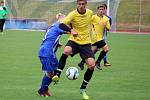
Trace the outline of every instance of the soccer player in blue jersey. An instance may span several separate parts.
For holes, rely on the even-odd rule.
[[[60,38],[62,34],[66,32],[64,29],[59,28],[60,21],[64,19],[65,16],[62,14],[58,14],[57,17],[59,21],[56,22],[49,27],[46,32],[44,37],[40,48],[38,54],[39,57],[42,65],[42,69],[44,73],[44,74],[40,88],[38,91],[38,94],[41,96],[47,97],[52,95],[51,94],[48,88],[49,85],[51,84],[53,75],[54,75],[54,71],[58,65],[58,61],[56,57],[56,54],[55,54],[57,50],[59,43],[59,38]]]
[[[104,15],[105,13],[105,16],[109,19],[110,27],[112,24],[112,20],[111,16],[108,16],[107,13],[107,6],[104,2],[104,4],[102,4],[105,8]],[[104,62],[104,66],[111,66],[111,65],[107,60],[107,58],[106,53],[103,59]],[[105,29],[103,33],[103,39],[106,43],[107,41],[107,34],[108,30]]]

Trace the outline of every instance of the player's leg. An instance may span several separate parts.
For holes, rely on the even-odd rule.
[[[83,60],[77,65],[79,66],[81,70],[85,70],[84,69],[85,60],[81,59]],[[92,45],[92,48],[91,48],[94,54],[98,51],[99,51],[99,48],[96,47],[98,46]]]
[[[82,83],[80,89],[81,94],[82,92],[83,99],[87,100],[86,99],[88,100],[89,98],[89,97],[86,93],[86,88],[92,77],[94,70],[95,64],[95,60],[92,58],[88,58],[86,61],[88,68],[85,73],[84,75],[84,79]]]
[[[1,19],[1,26],[0,24],[1,28],[0,26],[0,31],[3,32],[4,22],[5,24],[5,19]]]
[[[70,46],[66,46],[64,49],[64,51],[59,61],[59,62],[56,72],[56,74],[59,78],[60,76],[60,75],[65,66],[66,62],[66,61],[68,57],[72,52],[72,48]]]
[[[70,46],[66,46],[64,49],[64,51],[61,57],[60,58],[58,66],[55,72],[55,75],[52,80],[56,83],[57,83],[62,71],[63,71],[64,67],[65,67],[66,61],[68,57],[69,56],[71,51],[72,51],[72,48]]]
[[[107,57],[107,55],[105,54],[103,58],[104,64],[104,66],[110,66],[112,65],[108,62]]]
[[[106,53],[103,58],[104,64],[108,62],[107,61]]]
[[[84,80],[80,88],[81,89],[86,89],[87,86],[89,81],[90,81],[91,78],[94,70],[95,64],[95,60],[93,58],[89,58],[87,59],[86,60],[86,61],[88,68],[84,75]]]
[[[83,60],[82,59],[80,63],[78,63],[78,67],[79,66],[81,70],[84,70],[84,67],[85,61]]]
[[[65,45],[64,51],[61,57],[60,58],[58,66],[56,72],[55,70],[55,75],[52,79],[56,84],[59,80],[59,76],[60,78],[61,73],[63,70],[65,66],[67,58],[68,58],[68,56],[72,54],[72,47],[70,46],[71,44],[69,40],[66,46]]]
[[[101,48],[103,49],[98,57],[97,61],[96,62],[96,67],[101,70],[100,61],[101,63],[101,61],[108,51],[109,50],[107,44],[106,44]]]
[[[3,27],[2,22],[3,24],[2,19],[0,19],[0,32],[2,32],[3,28],[2,30]]]
[[[104,64],[104,66],[111,66],[111,65],[107,60],[107,58],[106,53],[103,58]],[[107,31],[105,29],[103,36],[104,34],[103,39],[106,44],[107,40]]]
[[[42,64],[42,69],[44,73],[44,74],[41,84],[40,89],[38,91],[39,95],[46,97],[51,96],[51,93],[49,91],[48,86],[51,84],[53,75],[54,75],[54,70],[58,64],[58,63],[57,59],[51,58],[53,59],[51,59],[47,57],[40,57],[40,60]],[[54,63],[51,63],[52,62]]]
[[[51,96],[51,94],[48,88],[48,87],[52,81],[52,77],[54,74],[55,73],[45,72],[44,76],[43,77],[40,89],[38,91],[39,95],[46,97]]]
[[[85,61],[88,67],[84,75],[84,78],[80,88],[80,92],[82,93],[83,99],[87,99],[88,100],[89,98],[89,97],[86,93],[86,88],[92,77],[94,70],[95,65],[94,54],[92,51],[90,45],[89,47],[87,46],[88,47],[83,47],[83,49],[81,50],[84,50],[80,53],[80,57],[81,55],[82,59],[85,59]]]
[[[105,55],[103,59],[104,63],[104,66],[110,66],[112,65],[108,62],[106,54]]]

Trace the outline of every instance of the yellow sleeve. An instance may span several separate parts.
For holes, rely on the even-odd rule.
[[[63,23],[67,25],[70,25],[71,21],[72,21],[74,16],[74,12],[73,11],[69,13],[62,22]]]
[[[106,20],[106,29],[109,30],[110,30],[110,25],[109,20]]]

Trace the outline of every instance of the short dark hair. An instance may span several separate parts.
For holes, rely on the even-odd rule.
[[[106,9],[104,8],[106,7],[102,4],[100,4],[97,8],[97,9],[102,8]]]
[[[101,4],[105,7],[106,10],[107,8],[107,4],[103,3],[105,4]]]
[[[86,4],[87,2],[87,0],[77,0],[77,2],[81,1],[85,1]]]

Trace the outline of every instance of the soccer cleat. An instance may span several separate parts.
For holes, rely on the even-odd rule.
[[[43,97],[47,97],[51,96],[51,94],[49,90],[43,91],[42,92],[39,88],[38,93],[39,95]]]
[[[59,79],[60,78],[56,75],[54,76],[53,76],[52,80],[54,83],[54,85],[58,83]]]
[[[109,62],[107,62],[103,64],[105,65],[103,66],[109,67],[107,66],[111,66],[111,64]]]
[[[89,100],[89,96],[87,95],[85,90],[84,89],[80,89],[80,92],[82,95],[83,100]]]
[[[83,69],[84,71],[84,65],[81,61],[78,65],[82,71]]]
[[[100,63],[96,63],[96,65],[97,69],[102,70],[101,65],[100,67]]]

